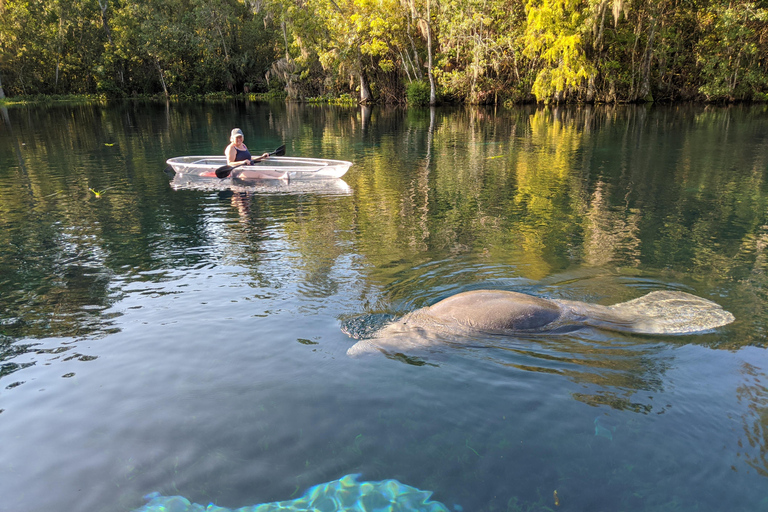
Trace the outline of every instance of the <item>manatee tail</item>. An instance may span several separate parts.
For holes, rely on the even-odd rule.
[[[644,334],[688,334],[705,331],[729,324],[734,321],[734,316],[716,303],[687,293],[676,291],[656,291],[633,300],[606,307],[602,306],[593,306],[589,308],[587,323],[597,327]]]

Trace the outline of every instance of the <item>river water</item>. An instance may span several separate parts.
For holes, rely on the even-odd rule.
[[[0,511],[130,511],[142,506],[150,491],[229,508],[295,499],[311,487],[355,473],[364,481],[392,480],[433,493],[432,498],[454,511],[622,510],[627,511],[768,511],[768,292],[768,110],[765,106],[721,108],[698,106],[400,110],[234,103],[20,107],[4,110],[0,131]],[[713,300],[735,315],[735,323],[703,334],[674,336],[630,335],[591,329],[556,335],[479,338],[472,344],[450,342],[427,351],[351,358],[345,351],[390,320],[459,292],[484,287],[610,305],[657,290],[680,290]],[[178,186],[164,161],[172,156],[221,154],[232,127],[242,127],[248,147],[259,154],[286,143],[288,155],[349,160],[355,163],[341,182],[237,185],[226,182]]]

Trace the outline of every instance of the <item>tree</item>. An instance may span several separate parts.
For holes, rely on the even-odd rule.
[[[0,7],[0,47],[3,57],[2,62],[11,94],[25,94],[39,92],[32,82],[32,78],[41,66],[35,56],[41,53],[38,44],[39,38],[34,36],[33,27],[41,25],[40,23],[35,24],[30,9],[30,2],[19,0],[6,0]]]
[[[522,80],[520,70],[521,37],[525,22],[523,6],[520,2],[511,3],[501,0],[447,0],[440,3],[438,18],[440,39],[438,64],[441,85],[452,95],[466,98],[470,103],[483,103],[498,102],[500,96],[526,96],[520,93],[518,85]]]
[[[756,2],[727,2],[720,0],[714,0],[707,9],[700,11],[698,18],[703,34],[696,48],[697,63],[700,67],[704,82],[698,90],[710,100],[734,100],[749,99],[760,91],[766,92],[768,84],[768,8],[758,7]]]
[[[392,22],[398,20],[399,16],[387,17],[386,12],[396,10],[398,4],[390,0],[385,0],[378,4],[370,0],[348,0],[340,4],[332,0],[328,0],[325,11],[326,30],[330,38],[318,53],[320,61],[325,69],[337,68],[341,74],[353,75],[357,77],[359,86],[359,100],[362,104],[373,102],[373,95],[370,88],[369,77],[373,67],[387,57],[389,49],[387,42],[387,34]],[[392,71],[391,60],[384,63],[385,70]]]
[[[133,68],[132,73],[139,76],[143,92],[156,92],[151,88],[159,86],[165,96],[169,97],[171,88],[178,83],[186,83],[190,74],[194,73],[192,63],[196,62],[199,54],[194,39],[192,13],[185,8],[181,0],[172,0],[162,1],[157,0],[140,4],[129,3],[119,9],[114,18],[115,28],[114,41],[116,54],[123,60],[132,64]],[[157,79],[153,80],[147,74],[151,69]]]
[[[315,55],[327,78],[334,82],[343,83],[350,79],[357,83],[356,87],[351,81],[345,88],[359,91],[359,103],[368,103],[374,100],[371,77],[378,78],[379,85],[389,76],[396,76],[401,68],[403,51],[407,47],[406,22],[407,18],[405,8],[396,0],[347,0],[340,2],[333,0],[311,0],[300,10],[287,10],[296,51],[299,55],[293,58],[306,69],[311,61],[310,56]],[[310,11],[313,15],[312,23],[307,20],[304,13]]]
[[[432,41],[431,5],[431,0],[426,0],[427,4],[426,29],[427,37],[428,65],[428,75],[430,87],[430,98],[429,102],[430,106],[434,106],[436,103],[436,92],[433,68]]]
[[[532,88],[533,94],[541,101],[564,101],[569,93],[576,95],[585,90],[587,82],[594,79],[597,71],[585,54],[586,40],[591,30],[590,5],[578,0],[529,0],[527,7],[527,24],[524,37],[526,56],[533,60],[540,60],[542,64]]]

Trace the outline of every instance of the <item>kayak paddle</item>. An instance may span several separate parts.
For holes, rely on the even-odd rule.
[[[214,171],[216,176],[221,179],[226,178],[230,175],[233,169],[240,166],[232,166],[226,165],[218,168]],[[285,153],[285,145],[282,145],[275,150],[269,153],[269,156],[283,156]]]

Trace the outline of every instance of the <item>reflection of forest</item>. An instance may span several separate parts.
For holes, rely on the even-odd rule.
[[[674,362],[664,355],[658,345],[643,345],[640,339],[623,347],[616,344],[622,339],[619,335],[599,336],[594,337],[564,334],[560,336],[522,336],[507,339],[499,338],[486,340],[482,353],[483,359],[502,366],[509,366],[522,370],[559,375],[581,385],[580,390],[571,394],[573,399],[595,407],[605,406],[617,410],[626,410],[644,414],[663,412],[666,406],[647,399],[643,392],[658,393],[664,388],[664,375]],[[494,348],[493,352],[485,349]]]
[[[742,417],[744,423],[743,428],[744,439],[739,441],[739,445],[742,450],[738,455],[742,458],[761,475],[768,477],[768,387],[766,383],[767,375],[758,368],[745,362],[742,369],[746,381],[737,390],[739,402],[747,406],[747,412]]]
[[[221,214],[206,207],[206,192],[168,193],[167,177],[160,171],[169,155],[220,153],[233,119],[240,119],[253,148],[287,142],[290,154],[355,160],[355,166],[345,178],[355,193],[347,201],[271,198],[260,202],[261,223],[278,223],[291,248],[300,255],[308,295],[327,296],[339,288],[327,275],[343,253],[354,252],[367,270],[359,287],[384,289],[395,274],[420,264],[471,254],[486,262],[517,269],[517,276],[537,280],[572,267],[632,268],[701,280],[711,289],[738,282],[730,292],[758,322],[763,315],[768,224],[765,218],[766,133],[763,113],[758,109],[587,107],[573,109],[497,111],[480,109],[417,110],[328,108],[292,104],[266,105],[231,103],[211,106],[131,104],[111,106],[11,109],[0,136],[1,293],[4,310],[3,332],[6,336],[79,335],[104,328],[101,312],[120,296],[120,280],[148,271],[182,267],[213,258],[209,253],[187,249],[209,246],[208,216]],[[261,237],[243,237],[242,265],[258,269]],[[761,343],[750,320],[740,342]],[[106,191],[99,199],[89,189]]]
[[[392,163],[404,158],[396,153],[414,146],[404,129],[402,143],[393,145],[392,155],[385,148],[365,161],[368,172],[356,183],[360,200],[370,195],[371,222],[379,222],[379,233],[393,233],[392,242],[409,251],[409,240],[424,240],[428,249],[472,251],[485,249],[503,251],[512,261],[529,263],[529,277],[539,278],[575,259],[590,264],[669,267],[723,277],[742,278],[752,270],[740,261],[745,253],[760,250],[753,228],[762,223],[765,198],[760,194],[766,162],[765,147],[756,140],[759,123],[750,123],[749,115],[733,125],[729,137],[720,144],[713,144],[725,119],[738,113],[724,110],[664,118],[640,108],[616,109],[607,108],[572,111],[537,111],[497,117],[476,109],[439,115],[435,126],[430,180],[425,187],[418,165],[409,164],[387,206],[381,184],[398,169]],[[410,212],[422,208],[427,194],[431,225],[410,223]],[[381,208],[389,208],[391,215],[376,215]],[[744,140],[754,140],[756,144],[742,147]],[[421,135],[427,137],[425,118]]]
[[[626,268],[706,283],[703,288],[739,283],[732,293],[744,296],[755,309],[741,334],[751,343],[763,343],[751,318],[762,318],[765,262],[766,219],[765,174],[768,157],[761,113],[753,109],[706,109],[589,108],[518,111],[498,115],[481,109],[439,112],[430,132],[427,115],[409,114],[408,127],[421,123],[419,144],[409,130],[401,130],[401,143],[381,143],[380,151],[364,160],[365,173],[354,184],[358,201],[357,227],[385,240],[381,245],[364,244],[372,236],[360,236],[366,256],[380,268],[390,268],[392,262],[433,260],[463,254],[487,255],[487,261],[516,268],[519,276],[535,280],[575,266]],[[431,147],[425,150],[427,134],[432,133]],[[401,151],[419,152],[408,160]],[[414,222],[415,211],[427,222]],[[428,178],[424,165],[429,154]],[[383,285],[389,277],[381,275]]]

